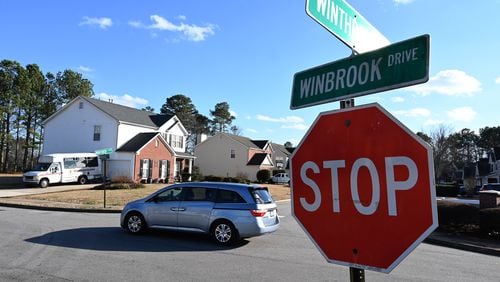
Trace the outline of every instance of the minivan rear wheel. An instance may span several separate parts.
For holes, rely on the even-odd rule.
[[[211,236],[214,241],[218,244],[223,245],[230,245],[237,241],[239,236],[236,229],[232,223],[226,220],[219,220],[214,223],[211,230]]]

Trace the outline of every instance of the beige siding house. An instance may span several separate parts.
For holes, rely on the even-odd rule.
[[[225,177],[243,177],[253,181],[257,180],[256,175],[259,170],[264,169],[272,170],[275,169],[285,169],[289,154],[281,145],[275,144],[267,140],[254,140],[244,137],[226,133],[219,133],[198,144],[195,148],[194,154],[196,158],[195,165],[199,167],[201,173],[206,176],[211,175]],[[280,166],[275,166],[277,161]]]

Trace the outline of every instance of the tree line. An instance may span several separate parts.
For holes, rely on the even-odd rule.
[[[60,107],[78,96],[92,97],[94,94],[92,82],[85,78],[79,73],[69,69],[55,73],[48,72],[44,74],[37,64],[22,65],[15,61],[3,59],[0,63],[0,172],[12,172],[21,171],[31,167],[35,164],[43,142],[43,129],[42,122],[53,114]],[[416,133],[433,148],[434,165],[436,181],[452,181],[456,171],[472,167],[494,147],[500,147],[500,127],[485,127],[480,129],[478,134],[471,130],[466,128],[454,133],[444,125],[427,134],[422,132]],[[186,144],[188,152],[193,152],[199,134],[214,134],[218,132],[228,132],[239,135],[241,131],[237,126],[232,124],[235,118],[231,113],[229,104],[225,102],[217,103],[209,112],[210,118],[200,113],[189,97],[182,94],[176,94],[166,99],[165,103],[160,107],[160,113],[176,114],[188,132],[188,138]],[[153,108],[148,106],[141,110],[154,112]],[[287,146],[293,145],[288,141]]]
[[[93,83],[80,73],[68,69],[54,73],[48,72],[44,73],[37,64],[21,65],[18,61],[4,59],[0,63],[0,172],[19,172],[33,167],[40,153],[43,142],[43,127],[42,122],[71,100],[79,96],[94,97]],[[172,113],[177,115],[189,133],[187,143],[188,150],[192,152],[196,143],[196,136],[203,133],[230,132],[234,134],[240,134],[240,129],[231,123],[236,119],[230,112],[230,105],[226,102],[217,103],[210,112],[211,119],[199,113],[189,97],[180,94],[167,98],[160,111],[162,114]],[[154,112],[153,108],[147,107],[142,110]]]
[[[425,141],[430,144],[433,149],[434,166],[436,182],[452,182],[456,180],[455,174],[458,170],[467,171],[475,171],[477,162],[482,158],[487,157],[494,147],[500,147],[500,126],[494,127],[488,127],[480,128],[478,134],[471,129],[465,128],[457,132],[452,133],[450,128],[443,125],[428,134],[421,132],[416,133]],[[495,157],[500,159],[500,156]]]
[[[55,74],[50,72],[44,74],[37,64],[29,64],[25,66],[16,61],[3,59],[0,63],[0,172],[8,172],[21,171],[34,165],[38,156],[42,142],[43,131],[42,122],[51,115],[62,105],[80,95],[89,97],[93,96],[93,84],[79,73],[71,70],[60,71]]]

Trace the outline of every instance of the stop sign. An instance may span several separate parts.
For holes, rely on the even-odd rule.
[[[392,116],[378,104],[370,104],[364,106],[322,113],[316,119],[291,157],[292,212],[297,221],[329,262],[388,273],[395,267],[422,241],[438,226],[434,184],[434,176],[432,152],[429,146]]]

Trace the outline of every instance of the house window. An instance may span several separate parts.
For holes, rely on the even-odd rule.
[[[173,135],[175,134],[170,134],[170,138],[169,143],[172,147],[180,148],[183,148],[183,136]]]
[[[80,103],[79,101],[79,109],[83,109],[84,105],[85,104],[81,101]]]
[[[101,126],[99,125],[95,125],[94,128],[93,140],[96,141],[100,141],[101,139]]]
[[[230,158],[233,159],[235,158],[235,151],[236,150],[232,149],[230,151]]]
[[[151,178],[152,176],[152,170],[153,164],[151,159],[141,159],[140,162],[140,175],[142,179]]]

